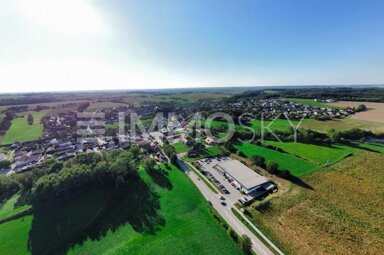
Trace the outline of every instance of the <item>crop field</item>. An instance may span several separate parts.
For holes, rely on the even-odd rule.
[[[295,156],[323,165],[328,165],[338,161],[352,154],[356,150],[345,146],[339,146],[335,145],[330,147],[316,145],[310,144],[282,142],[270,141],[266,141],[265,143],[282,149],[286,152]]]
[[[40,121],[43,116],[48,112],[46,111],[41,111],[39,112],[30,112],[34,118],[34,123],[30,126],[27,120],[28,113],[24,113],[24,116],[22,117],[15,118],[12,122],[11,126],[4,136],[2,140],[2,144],[11,144],[17,141],[22,142],[31,141],[39,139],[43,134],[43,127]]]
[[[178,142],[171,145],[175,148],[176,153],[182,153],[187,152],[189,148],[188,147],[187,145],[182,142]]]
[[[252,220],[260,226],[289,254],[354,254],[358,255],[369,254],[381,254],[384,249],[384,210],[384,201],[383,197],[384,191],[384,173],[382,169],[384,162],[384,157],[380,154],[364,151],[359,151],[354,156],[334,165],[330,166],[322,171],[317,171],[301,178],[311,189],[294,185],[289,192],[280,197],[276,197],[264,202],[256,203],[248,208],[252,216]]]
[[[204,92],[187,92],[183,93],[150,94],[146,93],[130,93],[121,97],[127,103],[131,104],[145,102],[175,102],[180,104],[184,104],[197,102],[200,100],[214,100],[228,97],[234,94],[230,92],[226,93]]]
[[[318,121],[312,120],[314,121],[303,122],[301,126],[304,128],[308,128],[314,130],[316,130],[322,132],[326,132],[330,130],[331,129],[340,130],[346,130],[354,128],[359,128],[359,129],[375,131],[380,132],[384,131],[384,124],[376,122],[354,119],[351,117],[347,117],[349,118],[342,119],[338,119],[326,121]]]
[[[309,173],[319,168],[319,166],[317,163],[296,157],[287,153],[283,153],[273,150],[269,149],[249,143],[242,143],[244,144],[234,145],[234,147],[243,153],[249,158],[255,155],[263,156],[267,161],[273,161],[279,164],[279,170],[289,170],[292,175],[297,176],[301,176]]]
[[[196,188],[183,172],[173,167],[167,169],[162,165],[163,172],[159,171],[159,174],[150,174],[141,168],[140,173],[143,181],[133,182],[128,185],[127,191],[116,197],[102,190],[92,192],[56,206],[51,207],[47,210],[38,210],[32,215],[8,222],[0,225],[0,254],[39,254],[43,253],[54,254],[157,254],[181,254],[242,254],[239,248],[230,238],[224,229],[216,221],[210,211],[208,204]]]
[[[279,119],[275,120],[263,120],[265,121],[257,120],[252,120],[250,127],[257,132],[261,132],[262,128],[266,134],[271,131],[287,131],[293,125],[294,128],[298,129],[302,128],[315,130],[321,132],[327,132],[332,129],[339,130],[339,131],[352,129],[353,128],[357,128],[365,130],[370,130],[376,132],[384,132],[384,123],[375,122],[371,121],[361,120],[350,117],[343,119],[337,119],[325,121],[320,121],[312,119],[303,119],[300,124],[300,120],[291,120],[291,124],[288,120]],[[214,128],[223,127],[227,128],[229,126],[227,122],[215,120],[216,121],[212,121],[212,127]],[[240,125],[235,124],[234,127],[238,130],[242,128]]]
[[[357,113],[352,116],[352,119],[374,122],[384,123],[384,114],[383,116],[384,108],[384,103],[365,102],[351,101],[342,101],[338,102],[332,103],[332,105],[340,107],[357,107],[357,106],[362,104],[366,105],[367,109],[367,111]]]
[[[97,110],[107,109],[114,108],[119,108],[117,107],[128,105],[123,103],[107,102],[92,102],[88,108],[87,107],[86,112],[93,112]]]

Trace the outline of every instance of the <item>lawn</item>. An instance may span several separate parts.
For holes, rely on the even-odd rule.
[[[29,208],[31,207],[27,205],[19,206],[21,207],[16,207],[15,205],[20,196],[19,194],[16,194],[6,201],[2,203],[0,203],[0,220],[7,217],[22,211]]]
[[[65,254],[184,254],[242,254],[239,248],[229,237],[223,227],[218,224],[211,213],[208,204],[198,190],[183,172],[172,166],[170,170],[161,165],[163,172],[149,173],[142,169],[140,170],[141,180],[127,184],[126,191],[120,194],[115,194],[105,190],[100,190],[92,192],[44,210],[37,210],[33,216],[29,216],[0,225],[0,254],[26,254],[30,253]],[[26,248],[31,247],[30,251]]]
[[[309,173],[319,168],[319,165],[313,162],[308,161],[304,159],[299,158],[289,154],[276,151],[259,146],[249,143],[242,143],[244,144],[235,145],[234,147],[242,152],[249,158],[255,155],[259,155],[263,157],[268,161],[273,161],[279,164],[279,169],[284,170],[289,170],[292,175],[297,176],[301,176]]]
[[[24,116],[22,117],[15,118],[12,122],[11,126],[4,136],[2,140],[2,144],[11,144],[17,141],[19,142],[23,142],[37,140],[43,135],[43,127],[40,122],[41,118],[49,111],[41,111],[39,112],[30,112],[33,116],[34,120],[34,124],[30,125],[27,120],[28,113],[24,113]]]
[[[189,148],[188,147],[185,143],[179,142],[175,143],[171,145],[175,148],[176,153],[179,153],[177,154],[187,152]]]
[[[335,145],[330,147],[308,144],[288,142],[265,141],[265,143],[282,149],[287,152],[295,156],[297,156],[322,165],[328,165],[338,161],[353,153],[355,150],[346,146],[339,146]]]
[[[383,248],[384,226],[383,222],[384,216],[384,201],[383,197],[384,191],[384,173],[382,169],[384,162],[384,157],[378,154],[359,150],[354,156],[327,168],[323,171],[317,171],[302,178],[303,181],[314,189],[309,189],[294,185],[289,192],[280,197],[274,198],[259,205],[255,204],[248,208],[255,222],[268,232],[272,239],[279,243],[288,254],[296,254],[300,255],[309,254],[329,254],[354,254],[358,255],[369,254],[382,254]]]
[[[200,151],[198,156],[196,157],[187,157],[183,158],[184,160],[189,161],[195,161],[195,160],[203,158],[208,157],[222,156],[223,154],[222,149],[221,151],[220,146],[211,146],[205,148]]]

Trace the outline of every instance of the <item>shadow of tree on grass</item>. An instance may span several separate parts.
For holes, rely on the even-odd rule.
[[[154,182],[161,187],[166,189],[171,190],[173,187],[172,183],[171,183],[166,175],[163,171],[162,169],[152,168],[150,169],[148,169],[147,172],[151,177]]]
[[[157,213],[160,208],[159,197],[144,181],[137,177],[126,184],[126,186],[118,191],[114,189],[101,189],[95,190],[68,201],[57,202],[48,206],[40,207],[35,210],[31,229],[29,233],[28,249],[33,254],[66,254],[69,249],[77,244],[81,244],[88,239],[95,240],[100,240],[110,231],[114,232],[122,226],[129,223],[135,231],[150,234],[155,234],[155,231],[165,225],[165,220]]]

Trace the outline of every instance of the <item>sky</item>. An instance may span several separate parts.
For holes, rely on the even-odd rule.
[[[0,0],[0,93],[13,92],[81,90],[167,88],[225,86],[318,85],[384,84],[384,0],[258,0],[135,0]]]

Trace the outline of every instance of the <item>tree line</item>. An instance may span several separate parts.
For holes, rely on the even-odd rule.
[[[72,159],[65,162],[58,161],[55,159],[48,160],[38,167],[36,167],[29,172],[0,177],[0,199],[9,197],[19,191],[22,191],[27,197],[29,202],[35,204],[47,203],[63,199],[67,199],[84,192],[93,187],[102,187],[111,186],[119,188],[126,184],[131,178],[137,177],[137,171],[141,158],[138,147],[133,147],[128,150],[113,150],[109,152],[95,153],[82,153],[77,155]]]

